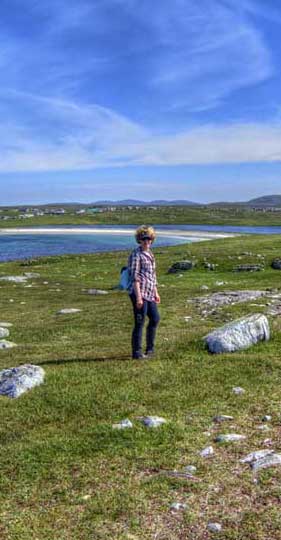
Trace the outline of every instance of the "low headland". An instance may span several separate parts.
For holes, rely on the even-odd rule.
[[[32,538],[70,540],[108,539],[121,540],[180,539],[203,540],[212,536],[207,524],[214,522],[221,523],[223,538],[261,540],[280,537],[280,467],[271,467],[254,475],[249,465],[239,462],[250,452],[262,449],[281,450],[280,423],[280,371],[281,319],[279,315],[280,271],[271,268],[272,259],[280,256],[280,236],[237,236],[155,250],[161,299],[161,321],[158,332],[156,357],[146,363],[130,359],[131,307],[127,294],[116,289],[121,266],[126,263],[128,253],[122,252],[42,258],[0,264],[0,277],[31,275],[24,284],[1,280],[1,321],[12,324],[9,339],[18,346],[0,351],[1,369],[32,363],[45,369],[45,382],[17,399],[1,398],[1,530],[3,538],[26,540]],[[272,338],[246,350],[228,354],[210,355],[202,339],[208,332],[242,316],[256,313],[267,314]],[[215,307],[201,300],[219,291],[265,290],[269,296],[242,303],[233,302]],[[139,417],[150,415],[164,417],[168,422],[156,429],[148,429],[141,424]],[[174,262],[187,259],[196,263],[191,270],[173,274],[167,271]],[[221,433],[238,433],[247,437],[234,443],[219,443],[214,440]],[[111,427],[127,417],[133,424],[133,428],[118,430]],[[235,272],[238,265],[262,266],[259,272]],[[229,415],[234,419],[221,425],[213,421],[215,415]],[[200,451],[211,445],[215,453],[209,458],[200,457]],[[63,308],[79,308],[77,313],[57,314]],[[194,474],[183,474],[186,466],[198,467]],[[107,294],[89,294],[90,289],[104,290]],[[236,396],[233,387],[243,387],[244,393]]]

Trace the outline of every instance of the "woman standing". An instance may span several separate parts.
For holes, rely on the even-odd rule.
[[[132,358],[137,359],[144,359],[152,356],[154,352],[154,345],[157,326],[160,320],[157,304],[160,303],[160,297],[158,293],[155,267],[155,258],[150,248],[156,236],[153,228],[148,226],[143,225],[136,230],[135,236],[136,240],[139,245],[131,254],[128,261],[128,266],[131,283],[129,290],[130,297],[133,305],[134,317],[134,327],[132,335]],[[146,316],[148,316],[149,322],[146,331],[146,347],[145,354],[142,353],[142,334]]]

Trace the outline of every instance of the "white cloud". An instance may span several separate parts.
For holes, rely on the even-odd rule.
[[[19,171],[39,171],[93,169],[99,167],[122,167],[138,165],[175,165],[264,162],[281,161],[281,124],[244,123],[218,126],[208,125],[193,128],[177,134],[157,134],[108,109],[94,105],[85,107],[68,101],[17,94],[17,99],[24,100],[25,104],[32,103],[34,117],[32,126],[28,117],[22,119],[20,124],[7,122],[0,124],[0,150],[2,155],[0,165],[0,172]],[[44,128],[49,121],[53,125],[55,135]]]

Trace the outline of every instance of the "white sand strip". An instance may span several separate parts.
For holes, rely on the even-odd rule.
[[[0,229],[0,235],[15,235],[28,234],[32,235],[37,234],[48,234],[55,235],[62,234],[66,235],[81,234],[98,234],[127,235],[134,235],[136,229],[114,229],[76,228],[78,227],[66,228],[53,227],[51,228],[10,228]],[[175,237],[184,240],[200,241],[230,237],[238,236],[238,233],[199,231],[168,230],[157,230],[156,226],[156,232],[159,237]]]

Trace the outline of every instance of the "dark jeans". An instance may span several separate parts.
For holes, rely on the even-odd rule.
[[[132,334],[132,356],[137,358],[141,354],[142,350],[142,334],[146,316],[150,319],[146,329],[146,352],[153,352],[157,326],[160,320],[160,316],[158,310],[156,302],[152,301],[143,300],[143,305],[141,309],[137,309],[136,304],[136,297],[134,292],[130,296],[133,305],[134,317],[134,328]]]

